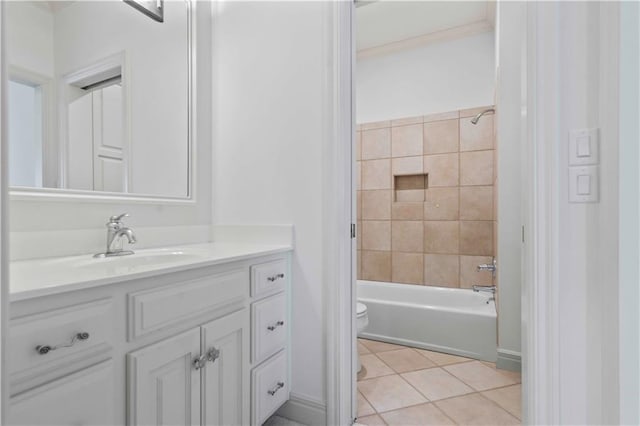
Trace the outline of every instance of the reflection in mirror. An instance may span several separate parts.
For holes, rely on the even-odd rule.
[[[190,196],[191,110],[191,39],[190,2],[185,0],[162,2],[164,22],[157,22],[122,1],[106,0],[102,1],[7,1],[7,53],[10,71],[9,94],[9,170],[11,187],[16,187],[107,192],[176,198]]]

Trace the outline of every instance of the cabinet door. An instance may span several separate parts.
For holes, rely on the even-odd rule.
[[[127,355],[128,375],[129,425],[172,425],[200,425],[200,369],[196,369],[193,361],[200,357],[200,329],[196,328],[134,352]]]
[[[249,423],[249,316],[248,309],[227,316],[202,326],[202,332],[203,354],[214,353],[204,369],[203,404],[203,425],[243,425]]]
[[[107,361],[54,381],[13,397],[10,401],[8,420],[8,425],[96,425],[115,425],[114,390],[114,369],[112,361]]]

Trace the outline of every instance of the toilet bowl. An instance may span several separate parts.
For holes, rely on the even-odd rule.
[[[361,332],[365,329],[368,324],[368,320],[367,307],[365,304],[357,302],[356,311],[356,319],[357,331],[358,337]],[[358,373],[362,369],[359,356],[358,357]]]

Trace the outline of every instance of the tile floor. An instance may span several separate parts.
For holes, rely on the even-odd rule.
[[[388,425],[392,426],[425,425],[521,425],[521,379],[519,373],[496,369],[495,364],[462,357],[363,339],[358,339],[358,350],[363,368],[358,377],[358,423],[364,425]]]

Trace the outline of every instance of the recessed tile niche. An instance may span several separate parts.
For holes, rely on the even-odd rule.
[[[414,175],[406,175],[394,176],[394,202],[425,202],[425,191],[428,187],[428,174],[416,174]]]

